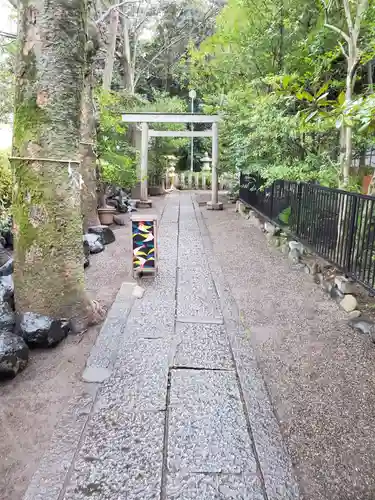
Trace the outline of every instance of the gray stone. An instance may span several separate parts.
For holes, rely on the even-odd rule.
[[[298,264],[300,260],[301,256],[300,252],[296,249],[294,248],[289,251],[288,258],[292,264]]]
[[[332,286],[331,291],[330,289],[330,294],[331,298],[335,300],[339,300],[341,301],[343,300],[345,296],[336,286]]]
[[[332,281],[323,279],[322,283],[322,287],[326,292],[330,294],[332,289],[333,289],[333,285]]]
[[[13,330],[13,328],[15,324],[15,315],[8,302],[1,302],[0,300],[0,330],[2,329]]]
[[[183,370],[172,371],[170,399],[168,453],[168,469],[172,472],[182,471],[187,472],[227,473],[256,472],[256,465],[244,415],[240,395],[238,390],[235,372]]]
[[[141,209],[152,208],[152,201],[150,200],[137,200],[136,203],[136,207]]]
[[[62,500],[86,500],[88,497],[93,500],[156,500],[160,497],[162,467],[164,424],[164,412],[140,412],[132,413],[127,411],[126,407],[114,404],[107,407],[101,407],[90,419],[81,449],[75,462],[72,477]]]
[[[118,355],[111,377],[104,382],[101,388],[101,400],[107,405],[112,403],[121,404],[127,407],[129,411],[158,411],[165,409],[166,399],[166,392],[168,377],[169,361],[172,355],[172,344],[169,338],[156,339],[130,339],[120,344]]]
[[[360,332],[361,333],[368,335],[371,337],[374,342],[375,340],[375,323],[371,320],[359,317],[359,318],[352,319],[348,321],[348,324],[354,329]]]
[[[31,347],[54,347],[66,337],[71,329],[70,321],[63,319],[57,319],[31,312],[25,312],[17,317],[17,329],[27,344]]]
[[[357,307],[357,302],[356,298],[352,295],[345,295],[345,297],[341,300],[340,305],[346,312],[350,312],[356,309]]]
[[[221,202],[214,203],[210,201],[206,203],[207,209],[208,210],[217,210],[215,211],[223,210],[223,203]]]
[[[113,218],[115,224],[121,226],[125,226],[129,220],[129,215],[127,214],[115,214]]]
[[[234,368],[229,347],[229,342],[224,327],[219,325],[199,324],[180,324],[177,324],[177,333],[179,338],[174,359],[173,365],[179,367],[211,368],[230,369]]]
[[[108,369],[96,366],[89,366],[87,367],[86,367],[83,373],[82,378],[85,382],[90,383],[101,383],[105,381],[105,380],[109,378],[112,372]]]
[[[289,247],[291,251],[296,249],[301,256],[305,253],[305,250],[303,244],[297,241],[289,241]]]
[[[351,294],[355,293],[356,289],[356,283],[352,280],[350,280],[344,276],[336,276],[335,279],[335,284],[340,291],[344,294]]]
[[[140,299],[144,296],[145,290],[145,289],[140,286],[136,285],[134,288],[133,292],[133,296],[138,299]]]
[[[88,243],[91,255],[92,254],[101,253],[104,249],[104,245],[101,241],[100,235],[88,233],[84,235],[84,240]]]
[[[351,311],[348,315],[349,320],[351,320],[359,318],[361,315],[361,311],[357,310],[353,310],[355,311]]]
[[[177,308],[177,317],[193,316],[193,317],[221,319],[222,316],[215,288],[210,275],[206,268],[202,267],[186,268],[178,270],[178,278],[177,295],[178,299]]]
[[[12,378],[14,377],[27,366],[29,355],[29,349],[22,338],[8,330],[0,328],[0,379]]]
[[[115,241],[115,236],[112,230],[108,226],[104,225],[99,225],[97,226],[93,226],[88,228],[88,233],[91,234],[95,234],[99,236],[100,240],[103,245],[107,245]]]
[[[0,277],[4,276],[8,276],[12,274],[14,269],[14,262],[12,257],[9,257],[7,261],[0,267]]]
[[[256,474],[247,473],[235,474],[211,474],[178,472],[169,475],[167,486],[167,500],[229,500],[264,500],[261,483]]]
[[[266,221],[264,224],[264,229],[266,232],[267,233],[273,236],[274,236],[280,232],[279,228],[278,228],[270,222]]]

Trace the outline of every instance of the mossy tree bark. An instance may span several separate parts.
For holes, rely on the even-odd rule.
[[[96,166],[97,158],[95,153],[96,133],[96,121],[93,96],[94,79],[93,68],[93,61],[99,47],[99,41],[98,32],[94,23],[90,23],[88,30],[88,38],[86,46],[86,56],[81,115],[81,143],[80,147],[81,165],[81,173],[83,181],[81,193],[81,208],[83,220],[83,228],[86,233],[88,228],[100,224],[97,211],[98,202],[97,191],[97,183]]]
[[[85,292],[83,260],[81,205],[81,193],[82,181],[79,169],[79,153],[81,106],[84,75],[86,32],[86,5],[84,0],[19,0],[19,49],[16,78],[16,92],[13,154],[25,160],[13,160],[15,178],[14,199],[15,259],[15,301],[18,312],[31,311],[56,317],[71,318],[76,331],[82,329],[91,319],[92,305]]]

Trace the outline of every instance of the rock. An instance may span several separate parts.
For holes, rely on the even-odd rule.
[[[4,276],[0,277],[0,303],[5,302],[9,304],[12,309],[14,309],[14,284],[12,275],[8,275],[10,276]]]
[[[12,274],[13,272],[13,258],[11,257],[9,257],[8,261],[1,266],[0,269],[0,277],[3,276],[8,276]]]
[[[138,285],[134,288],[132,295],[137,298],[140,299],[142,298],[146,290]]]
[[[107,245],[114,242],[115,240],[115,236],[112,230],[107,226],[103,225],[98,225],[100,226],[95,226],[88,228],[88,233],[98,235],[100,238],[100,240],[103,245]]]
[[[299,251],[296,249],[292,249],[289,251],[288,258],[292,264],[298,264],[300,260],[301,255]]]
[[[301,242],[295,241],[289,241],[289,247],[291,251],[293,250],[297,250],[301,256],[305,253],[305,251],[304,247]]]
[[[115,224],[121,226],[125,226],[128,220],[129,220],[129,216],[126,214],[115,214],[113,218]]]
[[[332,299],[339,300],[344,300],[342,299],[346,296],[335,286],[332,286],[331,290],[330,291],[330,295]]]
[[[15,315],[9,303],[4,301],[5,302],[0,302],[0,330],[5,329],[10,330],[12,331],[14,327],[15,323]]]
[[[85,239],[83,242],[84,260],[84,268],[87,268],[90,264],[90,248],[88,243]]]
[[[91,255],[92,254],[96,254],[102,252],[104,249],[104,245],[101,243],[100,238],[101,237],[96,234],[91,234],[89,233],[84,235],[84,240],[88,243]]]
[[[90,367],[86,367],[82,375],[83,380],[88,383],[101,383],[103,382],[110,377],[112,372],[106,368],[99,367],[95,366],[88,366]]]
[[[373,342],[375,342],[375,326],[374,322],[367,319],[361,318],[355,318],[357,319],[352,319],[348,321],[349,326],[358,331],[361,333],[365,334],[370,336]]]
[[[6,329],[0,329],[0,379],[12,378],[16,376],[18,372],[22,371],[27,365],[29,357],[29,349],[22,338],[23,337],[18,336]]]
[[[280,232],[280,231],[276,226],[271,223],[267,221],[266,221],[264,225],[264,229],[265,231],[273,236],[274,236]]]
[[[0,268],[5,264],[8,262],[11,257],[9,253],[5,249],[1,243],[0,244]],[[4,242],[5,244],[5,241]]]
[[[322,287],[326,292],[330,294],[333,287],[333,286],[332,282],[323,278]]]
[[[318,284],[322,285],[323,283],[323,274],[320,272],[318,272],[315,276],[314,278],[316,283],[317,284]]]
[[[27,344],[31,347],[53,347],[66,337],[70,330],[70,322],[67,320],[57,320],[40,314],[29,312],[19,315],[17,329],[24,339]]]
[[[349,279],[344,276],[336,276],[335,279],[335,283],[338,289],[344,294],[354,294],[356,290],[356,283],[352,280]]]
[[[281,245],[281,252],[286,255],[289,253],[289,246],[287,242]]]
[[[357,302],[356,298],[352,295],[345,295],[343,299],[341,300],[340,305],[346,312],[350,312],[355,310],[357,307]]]
[[[353,320],[359,318],[361,315],[361,311],[357,310],[353,310],[355,311],[351,311],[348,315],[349,320]]]

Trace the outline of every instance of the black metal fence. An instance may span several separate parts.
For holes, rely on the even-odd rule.
[[[262,187],[262,182],[259,178],[245,174],[241,174],[240,183],[240,200],[252,207],[281,226],[285,226],[295,237],[308,246],[321,256],[334,264],[368,288],[374,291],[375,281],[375,198],[369,196],[332,189],[313,184],[283,181],[277,181],[268,187]]]

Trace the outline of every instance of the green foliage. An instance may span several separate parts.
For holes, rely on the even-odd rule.
[[[99,110],[99,124],[97,132],[97,153],[100,165],[100,176],[101,182],[105,185],[116,185],[125,188],[130,188],[136,183],[136,152],[129,143],[128,132],[128,127],[125,123],[121,121],[121,113],[126,109],[134,108],[138,102],[138,98],[125,93],[107,92],[101,89],[96,92],[96,99]]]
[[[374,118],[374,96],[364,96],[367,92],[365,80],[368,69],[364,65],[374,56],[375,40],[374,0],[371,0],[360,42],[363,50],[354,91],[361,95],[349,108],[344,108],[347,64],[340,47],[338,36],[325,27],[325,17],[321,3],[314,0],[299,1],[295,0],[229,0],[218,17],[215,33],[202,42],[199,48],[191,46],[189,55],[181,64],[190,68],[190,86],[201,89],[205,112],[220,112],[224,118],[220,134],[221,168],[225,170],[257,172],[268,182],[278,178],[306,181],[317,181],[324,185],[336,187],[339,182],[340,125],[355,125],[353,141],[354,152],[357,157],[369,147]],[[330,23],[342,29],[346,26],[341,2],[330,2]],[[357,183],[354,178],[350,188],[357,189]]]

